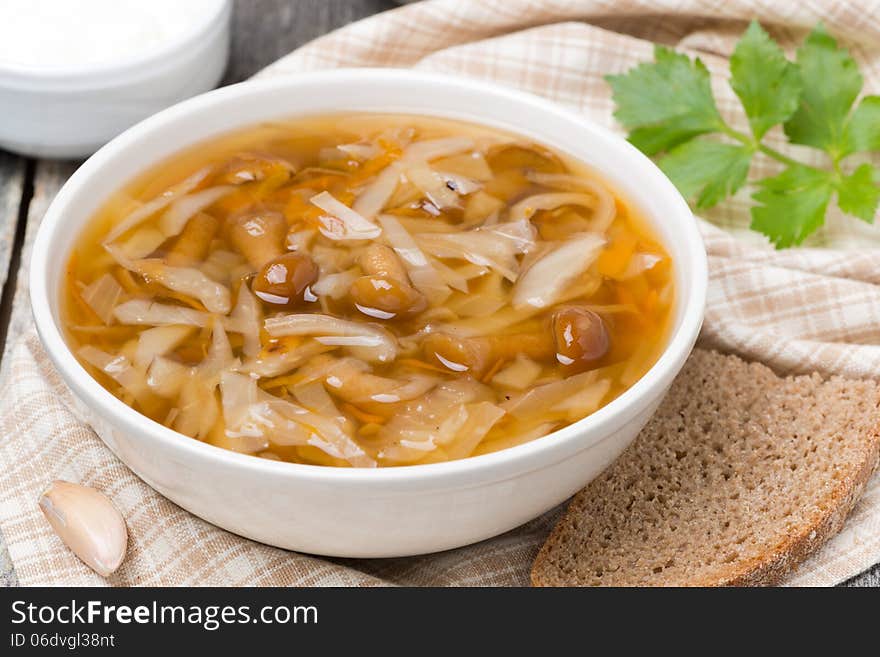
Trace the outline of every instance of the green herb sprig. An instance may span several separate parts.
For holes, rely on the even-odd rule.
[[[658,45],[655,49],[655,62],[640,64],[624,74],[607,76],[616,106],[615,116],[629,132],[628,140],[649,156],[656,157],[659,166],[698,210],[711,207],[738,191],[746,183],[753,158],[759,153],[786,165],[780,174],[753,181],[758,190],[751,197],[757,202],[751,209],[751,228],[764,234],[780,249],[799,244],[824,223],[826,212],[835,194],[840,210],[872,224],[880,199],[880,168],[866,162],[853,167],[847,160],[853,154],[880,150],[880,95],[867,95],[855,106],[864,82],[855,60],[818,24],[797,51],[795,62],[789,61],[780,47],[758,23],[753,21],[735,48],[730,63],[730,85],[740,101],[751,130],[747,133],[732,128],[719,114],[710,85],[710,75],[703,62]],[[830,165],[823,169],[802,163],[766,145],[762,141],[769,129],[781,123],[789,142],[825,151]]]

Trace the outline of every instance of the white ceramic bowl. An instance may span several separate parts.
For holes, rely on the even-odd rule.
[[[228,59],[231,0],[222,0],[179,36],[151,51],[121,57],[109,65],[55,71],[0,64],[0,147],[23,154],[37,157],[74,158],[86,157],[124,130],[147,117],[182,100],[214,88],[221,78]]]
[[[128,130],[89,159],[60,191],[40,226],[31,262],[30,289],[37,328],[51,358],[78,400],[82,415],[123,462],[160,493],[209,522],[262,542],[309,553],[353,557],[380,557],[410,555],[457,547],[499,534],[533,518],[566,499],[602,471],[630,443],[653,412],[691,350],[702,322],[707,279],[706,257],[695,221],[682,197],[650,160],[621,138],[541,98],[472,81],[407,71],[361,69],[309,74],[290,79],[247,83],[218,90],[175,106]],[[99,385],[77,362],[59,331],[59,300],[64,266],[77,234],[108,195],[151,165],[196,142],[264,120],[340,110],[412,113],[468,120],[520,133],[597,167],[651,222],[673,258],[677,291],[673,330],[666,350],[651,370],[629,390],[593,415],[548,436],[504,451],[446,463],[379,469],[334,468],[276,462],[234,453],[185,437],[135,412]]]

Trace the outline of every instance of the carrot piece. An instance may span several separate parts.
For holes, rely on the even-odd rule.
[[[221,215],[227,216],[243,210],[253,204],[254,199],[250,193],[244,189],[240,188],[235,191],[219,199],[213,206]]]
[[[289,225],[293,225],[298,223],[306,225],[313,228],[319,225],[318,219],[321,215],[321,211],[316,207],[307,202],[308,201],[298,194],[292,194],[284,208],[283,213]]]
[[[286,183],[290,176],[290,172],[282,167],[279,167],[274,170],[261,181],[255,183],[255,188],[252,192],[253,196],[258,200],[262,200],[278,189]]]
[[[177,292],[163,288],[158,295],[164,297],[176,300],[196,310],[207,312],[205,306],[200,302]]]
[[[400,149],[396,148],[390,148],[382,154],[364,163],[360,170],[357,174],[353,175],[350,182],[355,185],[363,182],[385,168],[400,157],[401,153]]]
[[[260,387],[266,390],[280,388],[285,388],[289,385],[296,384],[301,377],[296,374],[291,374],[289,375],[283,375],[276,377],[270,378],[260,381]]]
[[[651,289],[646,298],[644,302],[644,308],[646,313],[651,313],[656,309],[659,298],[658,293],[656,289]]]
[[[387,420],[381,416],[368,413],[349,403],[344,403],[342,406],[343,410],[347,411],[360,421],[366,424],[382,424]]]
[[[128,293],[133,294],[139,294],[145,292],[141,285],[137,283],[130,271],[120,267],[116,267],[113,271],[113,276]]]
[[[644,275],[639,275],[624,282],[624,285],[628,288],[637,302],[641,305],[643,305],[651,289],[646,280]]]
[[[637,237],[629,233],[625,233],[612,241],[612,243],[602,252],[597,260],[596,265],[597,271],[601,274],[606,276],[613,277],[620,275],[626,268],[635,251],[637,243]]]
[[[491,368],[485,374],[482,379],[482,383],[487,383],[499,372],[503,365],[506,359],[498,358],[495,362]]]
[[[368,423],[361,426],[358,430],[358,434],[363,437],[370,437],[377,434],[382,427],[378,424],[374,423]]]
[[[617,296],[621,303],[629,305],[637,309],[642,309],[631,289],[626,286],[618,284],[616,287]],[[646,325],[646,319],[640,312],[636,312],[632,316],[639,325],[643,327]]]
[[[306,179],[294,183],[289,186],[290,189],[300,189],[304,188],[325,189],[338,181],[339,178],[348,175],[342,172],[334,174],[327,174]]]
[[[615,291],[620,304],[637,307],[636,301],[631,291],[623,285],[615,285]]]

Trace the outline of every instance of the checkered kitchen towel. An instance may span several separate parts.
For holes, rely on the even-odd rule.
[[[21,584],[210,585],[508,585],[527,584],[530,563],[559,510],[500,537],[460,550],[414,558],[365,561],[317,559],[263,546],[215,528],[171,504],[135,477],[59,401],[66,393],[33,334],[16,345],[0,390],[0,522]],[[452,73],[511,85],[549,98],[615,130],[609,89],[601,78],[652,57],[652,42],[661,42],[702,57],[710,69],[721,110],[737,124],[737,103],[724,78],[731,49],[749,19],[758,18],[783,44],[794,45],[819,19],[851,49],[865,75],[865,92],[880,93],[880,0],[805,0],[786,2],[763,0],[428,0],[358,22],[309,44],[270,66],[261,77],[294,75],[302,71],[349,66],[397,66]],[[816,371],[859,377],[878,376],[880,366],[880,229],[836,215],[807,248],[776,252],[747,230],[747,192],[704,217],[703,231],[710,258],[710,288],[702,344],[766,363],[780,372]],[[55,477],[91,484],[107,492],[126,516],[131,536],[129,558],[108,582],[86,569],[51,533],[35,504],[40,491]],[[839,582],[880,561],[880,479],[875,477],[841,533],[808,561],[787,583],[801,585],[827,585]],[[785,148],[779,135],[770,134],[770,145]]]

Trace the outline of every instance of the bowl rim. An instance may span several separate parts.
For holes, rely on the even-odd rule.
[[[202,20],[192,22],[173,38],[159,44],[141,53],[115,61],[105,62],[90,66],[43,68],[0,61],[0,84],[6,89],[23,89],[53,92],[74,92],[111,87],[121,84],[129,84],[140,77],[156,75],[157,71],[173,67],[182,50],[187,50],[193,43],[229,22],[232,15],[232,0],[218,0]]]
[[[35,237],[29,273],[29,290],[34,321],[42,344],[73,394],[83,399],[90,409],[113,425],[132,434],[145,433],[171,450],[221,466],[240,468],[265,475],[294,476],[324,483],[343,482],[353,484],[402,483],[431,479],[457,485],[481,485],[487,476],[499,480],[555,463],[609,437],[663,394],[691,352],[702,324],[708,280],[707,257],[695,217],[677,190],[653,162],[628,142],[606,128],[554,102],[529,93],[495,84],[443,74],[400,69],[360,68],[312,72],[291,77],[259,79],[225,87],[183,101],[136,124],[97,151],[66,182],[48,208]],[[453,85],[469,93],[528,106],[540,112],[552,114],[614,144],[619,156],[632,159],[654,176],[671,203],[665,215],[674,214],[691,266],[686,275],[693,287],[688,299],[676,298],[681,305],[681,322],[672,329],[664,349],[652,367],[621,395],[589,416],[540,438],[491,453],[438,463],[371,468],[348,468],[274,461],[239,453],[189,438],[135,411],[99,384],[80,364],[65,341],[51,311],[51,294],[47,273],[52,241],[62,225],[68,199],[109,161],[124,156],[130,146],[190,115],[206,112],[244,95],[265,93],[292,86],[315,84],[369,84],[370,80],[406,84]],[[206,136],[179,145],[179,151],[214,137]],[[599,437],[590,443],[581,439],[585,430]],[[423,115],[444,117],[443,110],[432,114],[426,110]],[[657,218],[649,215],[646,220],[654,224]],[[494,125],[488,117],[483,125]],[[297,116],[293,107],[288,116]],[[444,114],[453,118],[451,109]]]

